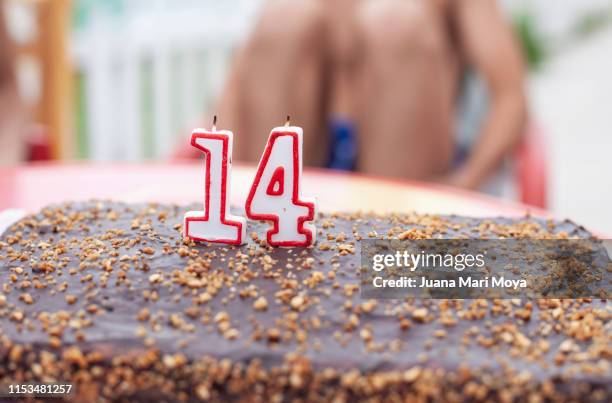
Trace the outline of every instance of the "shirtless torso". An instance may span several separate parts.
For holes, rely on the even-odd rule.
[[[357,33],[354,37],[356,41],[355,82],[347,92],[354,103],[351,108],[358,128],[358,169],[366,173],[426,179],[434,175],[441,175],[449,169],[454,148],[454,134],[453,125],[459,76],[457,39],[453,34],[453,11],[448,0],[394,0],[372,1],[366,0],[359,3],[356,16]]]
[[[307,165],[324,166],[329,152],[329,120],[339,116],[350,119],[356,128],[358,146],[357,169],[366,173],[427,180],[442,180],[458,186],[475,187],[494,169],[520,138],[525,117],[522,61],[515,41],[494,0],[268,0],[252,35],[237,59],[218,111],[222,121],[237,132],[242,141],[236,143],[238,159],[257,161],[271,127],[278,126],[287,114],[305,130],[304,161]],[[467,62],[480,71],[492,93],[492,103],[477,145],[462,168],[452,172],[451,165],[454,148],[454,118],[461,71]]]

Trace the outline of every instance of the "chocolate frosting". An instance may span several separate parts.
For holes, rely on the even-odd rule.
[[[281,365],[289,352],[308,358],[316,371],[326,368],[371,372],[411,368],[417,365],[450,370],[463,366],[497,372],[527,373],[534,379],[585,379],[604,386],[612,382],[610,337],[610,301],[597,300],[364,300],[359,293],[360,239],[404,236],[453,238],[463,236],[474,238],[520,237],[591,237],[587,230],[569,221],[557,222],[532,217],[479,219],[453,216],[346,214],[321,214],[317,220],[319,242],[312,248],[269,248],[264,244],[268,223],[248,222],[248,243],[240,247],[192,243],[181,237],[182,214],[199,206],[133,205],[111,202],[92,202],[52,206],[19,221],[0,238],[0,282],[3,286],[0,313],[1,338],[42,350],[76,345],[86,351],[98,350],[111,357],[124,352],[155,347],[163,353],[183,353],[189,360],[206,357],[242,362],[260,359],[265,369]]]

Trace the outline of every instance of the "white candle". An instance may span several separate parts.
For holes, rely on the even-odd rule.
[[[223,130],[217,131],[214,125],[212,130],[197,129],[192,133],[191,144],[205,153],[205,176],[204,185],[205,199],[203,211],[191,211],[186,213],[184,219],[184,235],[196,241],[201,241],[239,245],[244,243],[246,238],[246,218],[230,214],[229,196],[231,179],[233,132]]]
[[[311,222],[315,220],[316,208],[316,199],[301,197],[302,153],[303,131],[301,127],[284,126],[273,129],[270,135],[247,199],[245,208],[248,218],[255,220],[264,220],[272,222],[272,228],[266,233],[267,241],[271,246],[294,247],[311,246],[316,240],[316,226]]]

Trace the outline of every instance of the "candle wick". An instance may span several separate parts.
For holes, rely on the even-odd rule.
[[[213,119],[213,123],[212,130],[215,131],[216,131],[217,121],[217,115],[214,115]]]
[[[286,127],[289,127],[291,123],[291,119],[290,115],[287,115],[286,121],[285,124]]]

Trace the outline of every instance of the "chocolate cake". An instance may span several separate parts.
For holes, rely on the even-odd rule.
[[[470,237],[475,238],[524,237],[543,238],[591,237],[586,230],[574,224],[526,217],[483,219],[424,215],[320,214],[317,219],[318,241],[312,248],[269,248],[265,242],[266,223],[249,222],[249,242],[241,247],[193,243],[180,235],[183,213],[199,206],[133,205],[109,202],[55,205],[19,221],[0,237],[0,329],[1,383],[62,381],[74,384],[74,393],[65,398],[76,401],[335,401],[564,401],[609,401],[612,397],[611,303],[600,299],[574,299],[368,300],[361,297],[359,275],[360,239],[374,238]]]

